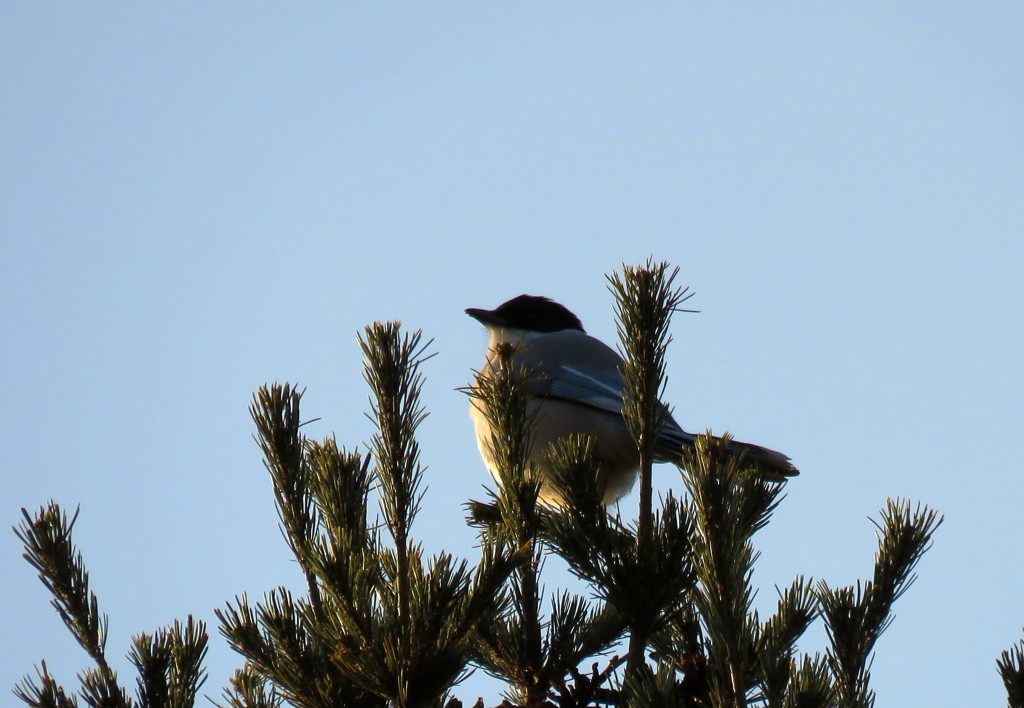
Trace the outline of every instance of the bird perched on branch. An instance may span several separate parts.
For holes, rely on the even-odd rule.
[[[533,372],[529,386],[529,411],[533,421],[530,461],[541,470],[543,479],[551,475],[545,468],[544,452],[550,443],[573,434],[589,435],[598,465],[598,489],[603,490],[605,504],[611,503],[630,491],[638,474],[638,451],[622,417],[623,392],[622,359],[612,348],[585,333],[579,318],[567,308],[547,298],[522,294],[492,310],[469,308],[466,313],[483,324],[490,334],[488,356],[481,376],[493,371],[498,346],[514,346],[513,364]],[[733,441],[728,444],[767,478],[778,481],[799,474],[787,455],[753,444]],[[654,452],[655,461],[681,463],[684,449],[693,447],[697,436],[681,429],[666,408]],[[499,481],[491,449],[491,428],[478,400],[471,400],[470,410],[481,455],[493,477]],[[560,495],[550,484],[542,483],[540,498],[546,503],[559,503]]]

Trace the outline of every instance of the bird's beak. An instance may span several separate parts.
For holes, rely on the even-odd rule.
[[[466,308],[465,313],[475,319],[485,326],[503,326],[503,319],[491,310],[476,308]]]

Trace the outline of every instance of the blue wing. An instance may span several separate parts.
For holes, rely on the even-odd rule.
[[[531,388],[531,394],[538,397],[556,399],[581,405],[615,415],[621,422],[623,381],[618,368],[601,368],[566,365],[542,366]],[[664,422],[657,441],[657,453],[662,457],[677,458],[684,446],[692,445],[696,436],[686,432],[678,425],[666,408]]]
[[[542,374],[542,378],[537,384],[544,390],[536,392],[544,397],[555,398],[584,405],[621,416],[623,386],[621,377],[616,369],[590,370],[572,366],[546,366]]]
[[[622,417],[622,394],[624,386],[620,370],[622,360],[615,351],[585,333],[573,330],[545,335],[527,344],[516,356],[519,363],[535,373],[529,393],[535,397],[555,399],[580,405],[614,416],[625,427]],[[741,451],[771,479],[782,479],[799,473],[786,455],[764,447],[734,440],[731,444],[737,451]],[[684,431],[665,408],[665,416],[655,450],[656,459],[678,461],[683,449],[693,445],[696,435]]]

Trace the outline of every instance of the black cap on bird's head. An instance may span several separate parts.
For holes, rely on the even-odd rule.
[[[523,294],[507,301],[493,310],[470,308],[466,309],[466,313],[486,326],[520,330],[543,333],[548,333],[566,330],[584,331],[581,323],[577,316],[563,306],[545,297]]]

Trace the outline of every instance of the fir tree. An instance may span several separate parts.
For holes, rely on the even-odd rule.
[[[526,410],[531,371],[516,370],[509,350],[494,352],[501,365],[477,377],[467,391],[490,419],[499,485],[487,502],[470,502],[470,521],[479,529],[481,556],[474,568],[446,553],[427,559],[413,532],[421,498],[421,463],[416,431],[426,412],[420,402],[422,364],[428,357],[420,333],[403,334],[397,323],[369,325],[360,339],[377,430],[365,455],[340,448],[333,437],[312,441],[301,434],[301,391],[288,383],[260,388],[250,409],[273,487],[281,527],[306,580],[301,597],[279,586],[254,603],[242,595],[217,612],[221,632],[243,661],[221,699],[228,706],[457,706],[450,691],[474,664],[507,682],[506,706],[871,706],[870,667],[875,644],[891,621],[893,604],[907,590],[941,520],[934,510],[890,500],[877,523],[878,549],[871,579],[841,588],[800,576],[780,593],[775,613],[763,620],[753,606],[754,539],[782,500],[783,481],[766,480],[722,437],[702,436],[680,470],[685,494],[654,500],[650,482],[653,442],[667,410],[661,403],[671,317],[689,295],[666,264],[649,262],[611,276],[626,383],[624,418],[637,446],[641,502],[635,520],[603,505],[589,439],[568,438],[546,451],[564,502],[556,509],[538,503],[539,479],[528,460],[531,422]],[[58,685],[44,664],[13,691],[32,706],[192,705],[204,680],[205,626],[192,620],[134,638],[129,658],[138,671],[133,699],[106,662],[106,616],[101,614],[81,556],[70,541],[75,521],[52,501],[15,528],[57,611],[96,667],[82,673],[76,694]],[[550,554],[558,554],[584,583],[586,594],[544,593],[543,569]],[[1023,705],[1024,643],[1003,654],[997,664],[1012,706]],[[820,615],[830,642],[823,655],[800,654],[798,640]]]

